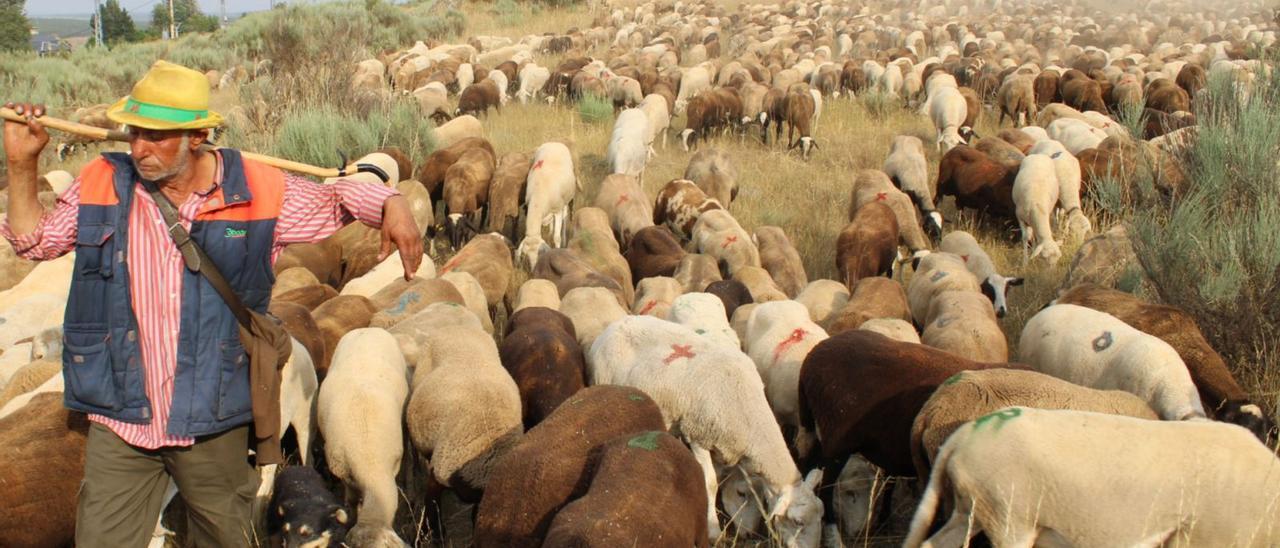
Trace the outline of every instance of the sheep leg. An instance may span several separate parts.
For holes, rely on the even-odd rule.
[[[963,510],[958,506],[944,526],[921,545],[924,548],[960,547],[966,545],[970,539],[983,530],[973,526],[970,513]]]
[[[1022,235],[1020,248],[1021,247],[1023,259],[1023,266],[1025,267],[1029,261],[1029,256],[1028,252],[1030,243],[1034,238],[1033,230],[1031,226],[1019,220]]]
[[[279,471],[279,464],[271,464],[258,468],[261,480],[251,508],[251,519],[258,531],[266,531],[267,514],[270,510],[270,501],[273,494],[275,478]]]
[[[722,532],[718,520],[715,503],[718,485],[716,471],[709,451],[694,443],[691,448],[692,453],[703,470],[708,497],[707,523],[709,539],[713,542],[720,537]]]

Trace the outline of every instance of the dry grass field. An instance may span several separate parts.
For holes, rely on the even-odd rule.
[[[836,277],[835,244],[837,235],[846,222],[853,173],[860,168],[881,168],[893,136],[905,134],[920,137],[926,144],[931,178],[935,177],[939,156],[933,148],[934,130],[928,118],[902,106],[878,117],[866,108],[861,98],[826,98],[814,135],[820,147],[808,161],[779,144],[762,144],[757,132],[718,136],[698,145],[727,151],[739,169],[741,193],[729,209],[748,231],[770,224],[784,229],[800,253],[810,280]],[[536,103],[523,106],[514,100],[483,119],[484,130],[499,155],[511,151],[530,151],[546,141],[564,141],[574,153],[576,174],[584,189],[577,197],[575,207],[590,205],[607,171],[606,153],[613,117],[587,122],[576,105]],[[1063,242],[1063,258],[1054,266],[1038,260],[1025,265],[1015,233],[956,212],[951,200],[939,204],[947,223],[945,230],[965,229],[976,235],[1003,274],[1022,276],[1027,282],[1009,293],[1009,314],[1000,321],[1015,357],[1019,334],[1025,321],[1054,298],[1080,241]],[[463,36],[443,36],[444,40],[462,40],[467,35],[499,35],[513,37],[589,27],[593,17],[589,5],[560,9],[539,9],[502,1],[462,5],[467,27]],[[1235,356],[1235,370],[1246,390],[1272,414],[1280,391],[1280,348],[1260,343],[1252,356]],[[692,153],[680,150],[678,131],[684,127],[684,118],[676,118],[665,144],[655,143],[656,154],[643,175],[643,186],[651,198],[669,180],[681,177]],[[426,542],[421,502],[406,494],[401,501],[400,531],[406,540]],[[858,545],[874,546],[898,543],[913,504],[901,504],[890,529],[862,539]],[[224,145],[268,148],[279,136],[272,127],[232,133]],[[466,546],[469,538],[469,508],[453,508],[448,546]],[[232,88],[215,91],[213,109],[226,113],[260,91]],[[81,154],[60,162],[47,153],[42,168],[76,171],[92,157]],[[1124,220],[1105,216],[1085,203],[1097,234]],[[975,129],[980,136],[997,133],[996,115],[989,111],[983,113]],[[718,546],[768,545],[770,540],[725,538]],[[298,90],[301,104],[314,106],[318,92]],[[536,55],[538,64],[553,67],[561,56]],[[58,104],[63,112],[93,102],[69,100]],[[296,105],[279,105],[285,117],[305,109]],[[434,256],[437,265],[443,264],[449,256]],[[0,91],[13,92],[20,87],[0,86]],[[370,150],[347,150],[354,157]],[[900,278],[905,284],[911,277],[909,269]],[[425,154],[415,154],[414,163],[422,162]],[[316,86],[335,85],[318,78]],[[526,276],[518,272],[514,284]]]

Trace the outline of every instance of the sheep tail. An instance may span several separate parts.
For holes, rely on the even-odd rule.
[[[924,541],[936,514],[940,501],[945,489],[947,466],[952,454],[957,446],[957,439],[954,435],[943,446],[939,452],[929,479],[928,486],[912,519],[908,535],[902,546],[912,548],[920,546]]]

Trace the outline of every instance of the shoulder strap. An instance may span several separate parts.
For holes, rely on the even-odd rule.
[[[249,311],[214,264],[200,247],[192,240],[188,231],[180,222],[178,210],[169,199],[151,182],[143,180],[142,184],[155,202],[168,228],[168,233],[180,251],[187,268],[203,275],[228,305],[237,320],[244,328],[249,329],[251,322]]]

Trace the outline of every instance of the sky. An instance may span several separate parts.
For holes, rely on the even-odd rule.
[[[93,11],[94,0],[26,0],[25,5],[27,15],[31,17],[47,17],[63,15],[87,15]],[[264,10],[269,8],[272,0],[225,0],[228,13]],[[153,5],[166,0],[118,0],[122,6],[132,15],[137,15],[143,13],[149,13]],[[201,10],[208,14],[216,14],[219,9],[219,0],[198,0]]]

